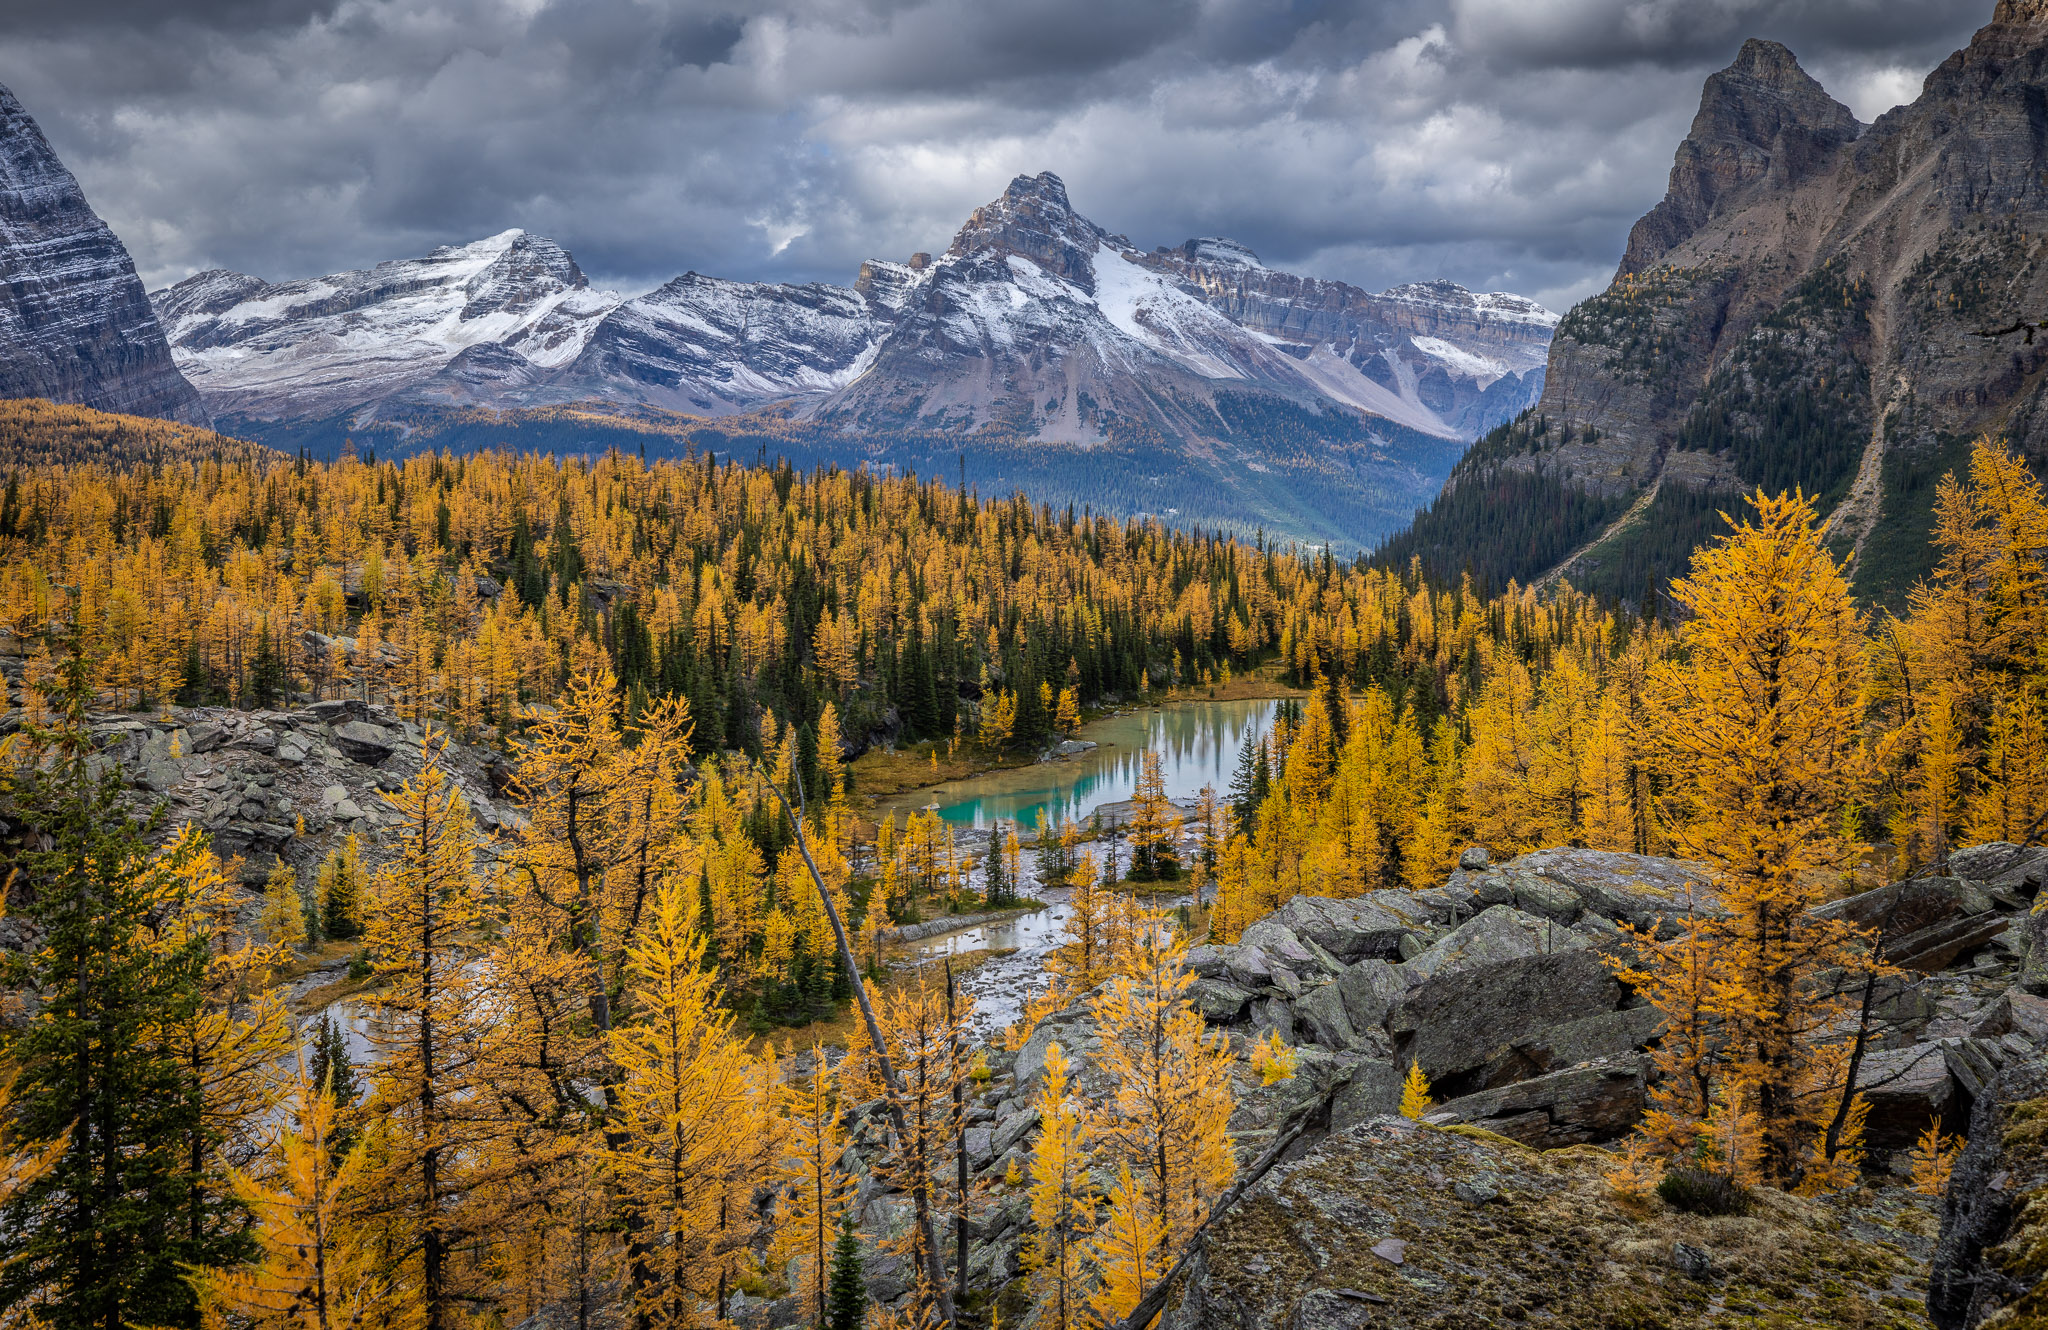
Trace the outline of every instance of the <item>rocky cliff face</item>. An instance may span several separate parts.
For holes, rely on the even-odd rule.
[[[179,371],[126,249],[96,214],[31,117],[10,91],[0,86],[0,397],[36,397],[200,425],[211,423],[199,397]]]
[[[1536,414],[1474,448],[1451,483],[1483,489],[1507,472],[1611,501],[1576,506],[1586,525],[1556,535],[1570,557],[1507,557],[1503,571],[1526,580],[1557,573],[1629,596],[1676,569],[1737,489],[1803,487],[1826,510],[1839,548],[1859,551],[1859,591],[1893,596],[1926,566],[1925,534],[1934,478],[1960,460],[1971,436],[2003,433],[2037,460],[2048,459],[2048,346],[1977,334],[2048,312],[2048,111],[2048,11],[2035,0],[2007,0],[1970,44],[1929,74],[1920,98],[1862,127],[1775,43],[1753,41],[1706,86],[1693,128],[1676,153],[1667,197],[1636,225],[1612,287],[1569,312],[1559,326]],[[1415,535],[1432,557],[1450,550],[1449,498]]]
[[[1302,277],[1266,268],[1250,251],[1230,241],[1207,239],[1153,252],[1146,260],[1239,325],[1280,345],[1319,388],[1338,399],[1428,433],[1476,437],[1534,403],[1542,387],[1546,357],[1558,316],[1530,300],[1505,293],[1475,294],[1449,281],[1402,285],[1376,295],[1341,282]]]

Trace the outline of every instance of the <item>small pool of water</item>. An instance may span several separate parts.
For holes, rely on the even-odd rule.
[[[1193,798],[1205,784],[1225,793],[1247,737],[1269,732],[1278,703],[1268,700],[1180,703],[1107,717],[1082,727],[1075,737],[1095,742],[1099,747],[1075,757],[987,773],[922,789],[880,803],[875,811],[901,818],[935,804],[945,822],[984,829],[1001,820],[1029,830],[1042,810],[1052,824],[1085,819],[1098,808],[1133,798],[1145,751],[1159,753],[1168,797],[1178,800]]]
[[[987,1039],[1018,1019],[1028,1001],[1044,992],[1051,980],[1044,963],[1047,955],[1070,941],[1065,928],[1072,915],[1068,888],[1039,888],[1034,893],[1049,902],[1044,909],[925,940],[916,946],[911,959],[916,963],[931,963],[948,956],[984,950],[1014,950],[1012,954],[991,958],[960,977],[959,990],[975,1004],[967,1022],[975,1037]],[[1168,914],[1171,926],[1178,907],[1190,901],[1190,897],[1160,898],[1150,903]]]

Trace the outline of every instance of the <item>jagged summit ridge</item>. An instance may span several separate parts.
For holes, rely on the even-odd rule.
[[[1093,254],[1108,237],[1102,229],[1073,211],[1063,180],[1048,170],[1036,176],[1017,176],[1000,198],[973,211],[946,252],[953,257],[1020,255],[1084,290],[1093,291]]]
[[[420,259],[384,261],[371,268],[282,283],[216,270],[195,275],[153,296],[180,364],[219,412],[258,417],[327,416],[410,391],[463,400],[472,395],[460,380],[436,394],[428,383],[468,348],[486,343],[502,347],[544,370],[564,366],[581,353],[596,323],[620,303],[619,295],[593,290],[572,257],[557,242],[513,229],[468,244],[441,246]]]
[[[1748,200],[1755,192],[1789,189],[1834,165],[1838,151],[1858,138],[1864,126],[1801,67],[1791,51],[1777,42],[1749,39],[1730,66],[1708,78],[1691,130],[1676,152],[1665,199],[1633,228],[1619,272],[1642,272],[1708,223]]]
[[[1447,573],[1471,563],[1497,583],[1567,577],[1584,590],[1635,597],[1681,571],[1686,551],[1720,532],[1718,513],[1743,492],[1800,488],[1815,498],[1837,547],[1854,552],[1858,593],[1896,605],[1929,563],[1927,503],[1940,476],[1960,464],[1959,443],[1988,432],[2048,464],[2048,353],[2017,338],[1981,335],[2048,309],[2048,148],[2041,108],[2048,103],[2048,0],[2006,0],[1970,43],[1929,72],[1919,97],[1862,127],[1775,43],[1753,42],[1703,89],[1700,113],[1675,154],[1669,195],[1637,224],[1613,285],[1566,315],[1551,346],[1538,415],[1471,450],[1433,511],[1387,553],[1391,559],[1415,551]],[[1543,516],[1511,537],[1478,515],[1475,483],[1524,487]]]
[[[864,263],[851,287],[735,282],[691,272],[630,300],[594,290],[571,255],[554,241],[518,230],[349,273],[283,284],[212,269],[155,295],[181,361],[222,413],[271,421],[350,414],[391,419],[440,405],[537,406],[596,400],[723,416],[773,404],[859,432],[915,426],[973,430],[993,426],[1063,443],[1098,443],[1125,421],[1188,441],[1229,433],[1206,403],[1219,391],[1274,395],[1291,409],[1362,411],[1439,438],[1469,437],[1533,401],[1553,315],[1518,295],[1475,295],[1449,282],[1400,287],[1381,296],[1269,269],[1247,245],[1209,236],[1146,254],[1076,211],[1063,180],[1050,171],[1016,176],[999,196],[973,211],[942,254]],[[1329,318],[1300,308],[1303,293],[1336,312]]]
[[[211,423],[200,398],[180,372],[126,249],[92,209],[32,118],[10,90],[0,86],[0,397],[41,397],[118,412],[161,417],[199,426]]]

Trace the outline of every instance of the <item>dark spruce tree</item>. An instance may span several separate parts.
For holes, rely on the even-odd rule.
[[[826,1324],[828,1330],[864,1330],[867,1299],[859,1241],[850,1220],[843,1221],[833,1252],[827,1297]]]
[[[25,1141],[66,1142],[56,1165],[0,1210],[0,1322],[36,1323],[54,1330],[126,1330],[131,1326],[192,1327],[200,1321],[188,1271],[241,1260],[243,1227],[195,1173],[187,1147],[205,1136],[201,1089],[156,1033],[198,1011],[205,958],[203,937],[179,948],[151,944],[150,924],[161,903],[138,866],[147,859],[153,822],[138,826],[123,807],[118,773],[92,771],[85,709],[92,694],[92,671],[75,648],[64,667],[63,722],[45,736],[54,761],[9,775],[10,817],[32,832],[10,866],[27,886],[26,912],[44,937],[39,951],[7,958],[5,981],[36,998],[36,1014],[6,1037],[6,1058],[17,1068],[19,1126]]]

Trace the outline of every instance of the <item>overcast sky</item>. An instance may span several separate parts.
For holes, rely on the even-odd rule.
[[[1559,309],[1606,283],[1632,221],[1656,201],[1707,74],[1729,62],[1745,36],[1775,36],[1864,121],[1918,94],[1923,75],[1989,18],[1993,0],[732,0],[0,0],[0,78],[24,101],[153,287],[216,265],[279,280],[356,267],[519,226],[561,240],[597,283],[636,294],[688,269],[729,277],[850,282],[860,259],[942,250],[967,213],[1019,173],[1058,172],[1079,211],[1146,248],[1212,233],[1245,241],[1273,265],[1370,286],[1437,277],[1532,295]]]

